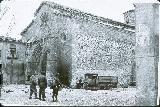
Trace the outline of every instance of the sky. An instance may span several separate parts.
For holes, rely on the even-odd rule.
[[[18,39],[22,38],[21,37],[20,33],[23,31],[32,20],[34,17],[34,13],[39,6],[43,0],[3,0],[7,2],[2,2],[0,8],[1,6],[0,13],[0,36],[9,36]],[[129,10],[134,9],[134,3],[140,3],[138,2],[145,3],[154,3],[158,1],[156,0],[49,0],[47,1],[52,1],[59,4],[76,9],[78,9],[85,12],[94,14],[95,15],[107,18],[117,21],[122,22],[124,22],[124,18],[123,13]],[[2,18],[2,14],[4,13],[5,10],[7,6],[9,8],[5,15]],[[7,33],[8,31],[8,35]]]

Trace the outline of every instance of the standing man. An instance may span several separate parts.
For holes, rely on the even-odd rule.
[[[47,80],[44,72],[42,70],[41,74],[38,79],[38,84],[40,89],[39,90],[39,100],[41,100],[41,95],[42,97],[42,101],[45,101],[45,90],[47,87]]]
[[[57,79],[55,79],[54,82],[53,82],[51,87],[49,88],[53,89],[53,96],[52,94],[53,102],[55,102],[53,101],[58,101],[57,98],[60,85],[59,84]],[[56,99],[57,100],[54,100],[55,97]]]
[[[2,69],[2,65],[0,63],[0,98],[1,96],[1,90],[3,83],[3,76]]]
[[[33,92],[35,95],[35,99],[37,99],[37,88],[36,90],[37,80],[35,74],[31,76],[30,79],[31,84],[30,85],[30,95],[29,99],[33,98],[32,97]]]

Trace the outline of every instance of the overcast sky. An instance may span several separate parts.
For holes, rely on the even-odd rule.
[[[40,4],[43,0],[3,0],[9,2],[2,2],[1,4],[1,8],[0,17],[4,12],[6,7],[8,7],[11,9],[8,9],[7,13],[2,17],[1,16],[0,24],[0,36],[6,36],[6,34],[9,30],[10,28],[9,36],[19,39],[21,38],[20,33],[32,20],[34,16],[34,13],[39,6]],[[109,18],[116,21],[124,22],[124,20],[123,13],[129,10],[134,9],[133,3],[140,3],[138,2],[144,3],[142,2],[149,3],[154,2],[154,3],[158,0],[49,0],[47,1],[52,1],[59,4],[69,7],[81,10],[85,12],[90,13],[107,18]],[[9,26],[13,26],[14,27],[9,27]],[[15,26],[14,24],[15,21]]]

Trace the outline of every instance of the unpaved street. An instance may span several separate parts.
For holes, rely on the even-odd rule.
[[[60,92],[59,90],[58,101],[59,102],[52,102],[52,90],[48,87],[46,90],[46,101],[41,101],[38,99],[34,99],[34,93],[31,100],[30,98],[29,100],[29,85],[6,85],[8,86],[3,86],[1,100],[0,98],[0,103],[3,105],[43,105],[62,106],[78,106],[83,105],[88,106],[86,105],[93,106],[99,106],[118,105],[134,105],[135,101],[135,96],[136,90],[135,88],[121,89],[123,88],[118,89],[108,90],[103,90],[93,91],[81,89],[67,89],[63,88]],[[39,89],[38,86],[37,89]]]

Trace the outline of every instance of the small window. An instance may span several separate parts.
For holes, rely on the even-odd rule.
[[[1,56],[1,49],[0,51],[0,58]]]
[[[46,42],[47,38],[44,38],[44,42]]]

